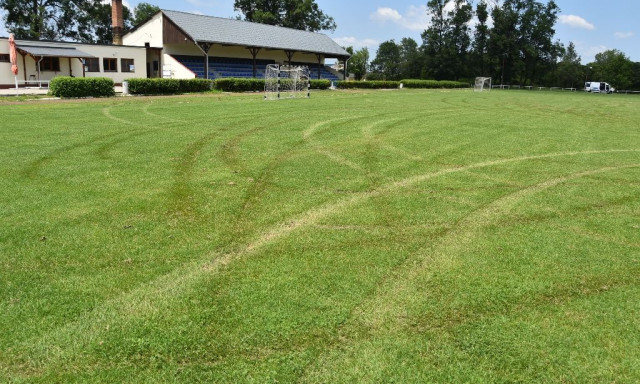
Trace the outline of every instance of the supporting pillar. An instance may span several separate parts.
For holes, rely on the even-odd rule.
[[[248,47],[247,49],[249,50],[252,56],[253,72],[253,77],[256,78],[257,76],[257,71],[256,58],[258,53],[260,52],[261,48],[255,47]]]
[[[26,83],[27,79],[27,72],[26,59],[26,55],[23,53],[21,53],[21,55],[23,59],[23,70],[24,80]]]
[[[71,58],[68,58],[69,69],[69,73],[72,78],[73,76],[72,67]]]
[[[343,80],[346,81],[347,79],[347,69],[348,57],[344,57],[343,74]]]
[[[295,53],[295,51],[286,50],[284,51],[287,57],[288,61],[288,65],[291,66],[292,64],[292,60]]]
[[[196,43],[199,48],[201,49],[204,54],[204,71],[205,69],[204,77],[205,79],[209,79],[209,51],[212,45],[211,43]]]
[[[320,80],[321,78],[321,68],[322,60],[323,56],[320,54],[316,54],[317,60],[318,60],[317,73],[317,79]]]
[[[82,58],[78,58],[79,62],[80,61],[82,69],[82,77],[85,78],[86,76],[85,62]]]

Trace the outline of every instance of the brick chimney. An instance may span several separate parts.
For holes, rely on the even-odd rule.
[[[113,45],[123,45],[122,39],[124,23],[123,22],[123,9],[122,0],[112,0],[112,25]]]

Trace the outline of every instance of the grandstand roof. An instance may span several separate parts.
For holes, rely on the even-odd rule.
[[[223,44],[307,52],[323,54],[330,57],[347,57],[351,55],[325,34],[257,23],[224,18],[193,14],[178,11],[162,10],[163,14],[173,22],[196,42]]]

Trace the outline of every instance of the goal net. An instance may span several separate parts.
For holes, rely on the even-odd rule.
[[[267,66],[265,73],[265,100],[275,100],[283,98],[307,98],[310,96],[309,89],[309,71],[308,67],[302,66],[293,66],[271,64]]]
[[[490,91],[492,86],[490,77],[476,77],[475,81],[474,90],[474,91],[479,92],[486,91]]]

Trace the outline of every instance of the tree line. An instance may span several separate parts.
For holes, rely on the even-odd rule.
[[[111,3],[104,3],[100,0],[0,0],[0,8],[5,11],[4,22],[7,29],[19,39],[48,40],[59,40],[107,44],[112,42]],[[124,32],[145,21],[161,9],[143,1],[132,10],[123,5]]]
[[[493,7],[481,0],[474,8],[468,0],[428,0],[427,11],[432,23],[421,35],[421,44],[410,38],[403,38],[399,43],[393,40],[385,41],[379,47],[374,58],[370,61],[370,52],[366,47],[356,51],[347,46],[352,56],[348,63],[349,71],[358,79],[378,80],[423,79],[472,81],[477,76],[492,77],[494,84],[545,86],[557,86],[567,88],[582,88],[585,80],[606,81],[619,89],[640,89],[640,63],[634,63],[622,51],[610,50],[597,54],[594,62],[583,65],[573,42],[566,46],[554,39],[556,23],[560,9],[553,0],[546,4],[533,0],[504,0],[501,5],[492,2]]]

